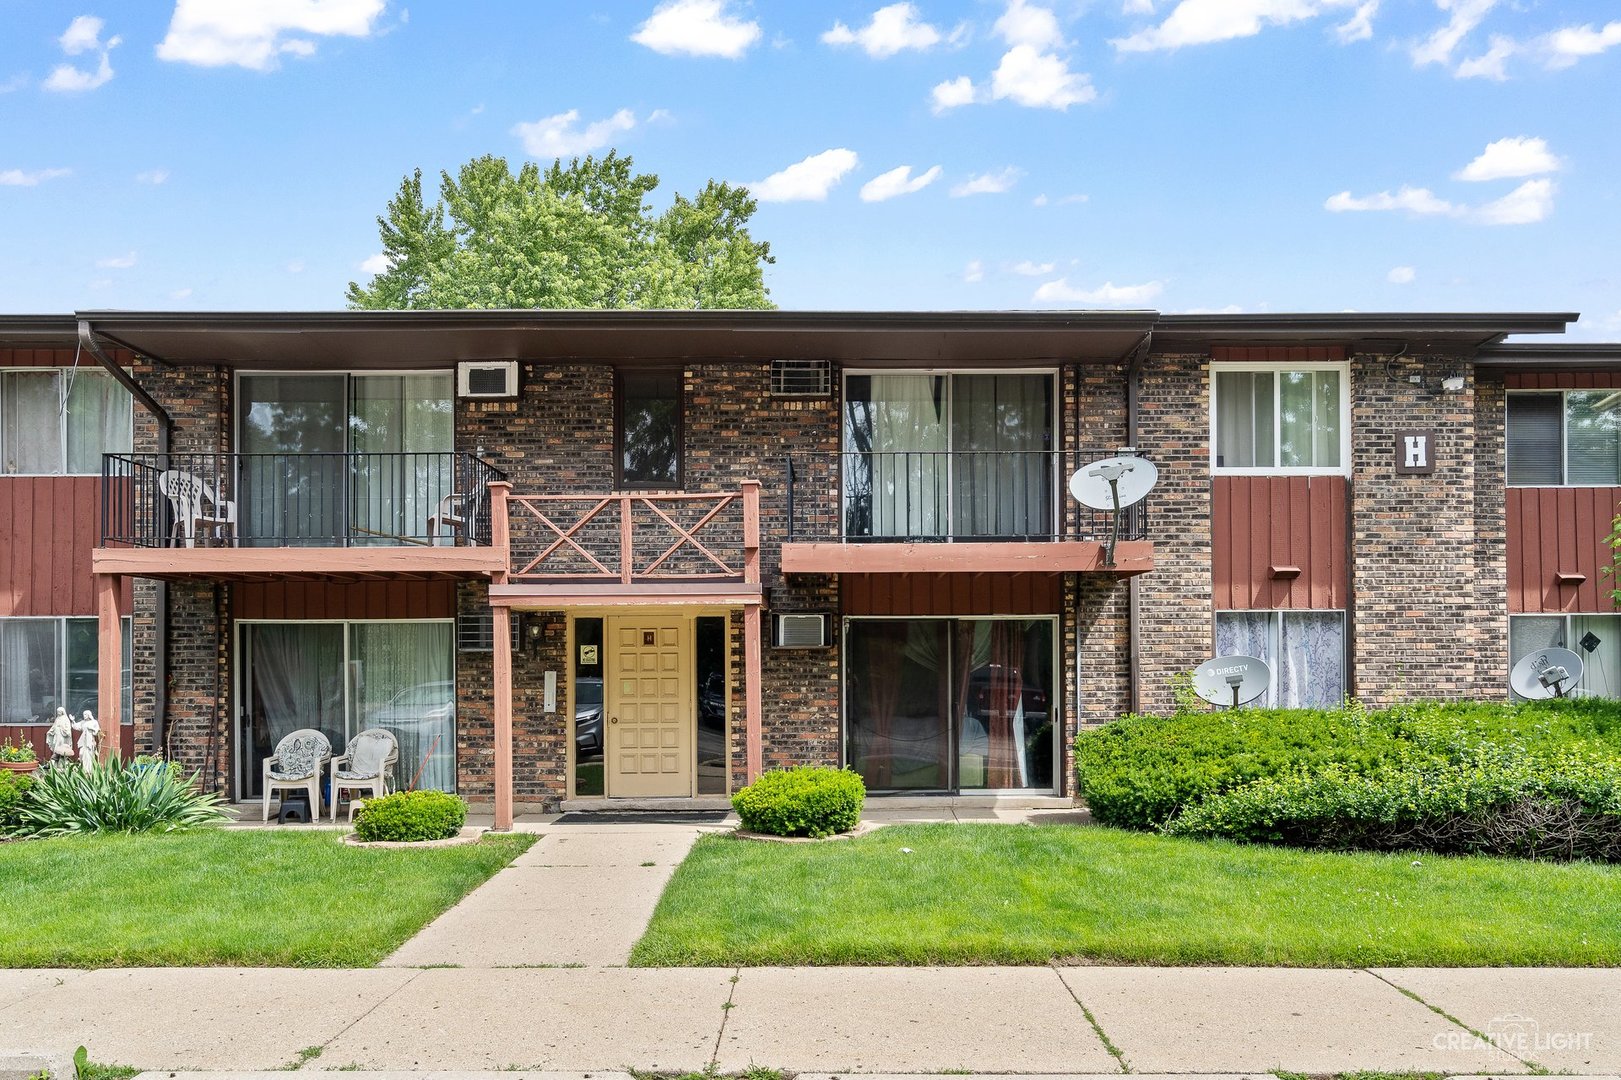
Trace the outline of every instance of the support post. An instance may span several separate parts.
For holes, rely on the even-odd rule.
[[[121,712],[122,626],[118,606],[119,576],[99,573],[95,578],[99,620],[98,661],[98,717],[102,740],[100,752],[103,762],[119,754],[122,721]]]
[[[752,479],[742,481],[743,505],[743,529],[744,581],[749,584],[760,584],[760,505],[761,483]]]
[[[759,777],[763,770],[762,727],[762,663],[761,604],[751,603],[744,608],[745,667],[745,741],[747,782],[751,783]]]
[[[511,610],[503,605],[492,609],[493,651],[492,671],[494,746],[494,830],[511,831],[514,821],[514,770],[513,766]],[[489,484],[491,495],[491,544],[502,553],[502,568],[491,575],[493,584],[507,583],[511,565],[509,508],[508,501],[513,485],[507,481],[494,481]]]

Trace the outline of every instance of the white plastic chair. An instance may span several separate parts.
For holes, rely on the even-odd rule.
[[[235,539],[237,526],[237,507],[233,500],[222,498],[217,490],[198,475],[178,470],[166,470],[159,475],[158,490],[169,500],[173,522],[171,529],[171,542],[184,536],[185,546],[194,548],[199,527],[214,534],[221,539]]]
[[[331,759],[330,801],[332,822],[337,820],[340,790],[366,791],[371,798],[385,795],[399,756],[397,741],[393,733],[383,728],[370,728],[357,733],[349,742],[344,754]]]
[[[331,744],[325,735],[314,729],[297,729],[280,740],[273,755],[264,760],[263,767],[263,821],[268,822],[270,801],[273,790],[304,789],[309,793],[312,823],[319,819],[321,804],[320,782],[327,763],[331,758]]]
[[[452,492],[440,498],[434,514],[427,518],[427,529],[430,545],[439,547],[445,528],[449,529],[451,546],[457,546],[458,540],[469,546],[477,546],[473,532],[474,523],[483,509],[484,497],[487,491],[463,492]]]

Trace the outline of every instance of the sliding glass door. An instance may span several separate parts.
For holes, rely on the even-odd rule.
[[[242,665],[241,788],[244,798],[261,795],[262,763],[284,736],[302,727],[318,729],[331,741],[334,754],[341,754],[351,736],[367,728],[382,727],[394,733],[401,754],[394,778],[400,787],[456,790],[453,622],[371,621],[365,622],[254,622],[241,624]]]
[[[846,625],[845,759],[874,791],[1051,790],[1054,786],[1055,697],[1054,624],[1053,619],[923,618],[915,619],[850,619]]]
[[[843,469],[845,535],[850,538],[937,539],[1016,539],[1051,536],[1054,532],[1053,381],[1051,374],[885,374],[849,375],[846,380]]]

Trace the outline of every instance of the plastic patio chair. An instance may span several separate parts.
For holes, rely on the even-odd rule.
[[[312,823],[319,819],[321,803],[320,783],[326,764],[331,758],[331,744],[325,735],[314,729],[298,729],[288,734],[277,744],[275,752],[263,762],[263,821],[268,822],[271,795],[273,790],[303,789],[307,791],[310,802],[310,819]]]
[[[236,539],[237,507],[233,500],[223,498],[217,490],[199,475],[178,470],[166,470],[159,475],[158,490],[169,500],[173,522],[171,529],[171,542],[183,538],[186,547],[194,547],[199,526],[207,534],[210,530],[221,539]]]
[[[381,728],[370,728],[357,733],[349,742],[344,754],[331,759],[330,800],[332,821],[337,821],[340,790],[366,791],[371,798],[385,795],[399,756],[397,740],[392,732]]]

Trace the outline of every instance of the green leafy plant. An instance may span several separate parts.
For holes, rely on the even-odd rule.
[[[822,837],[854,829],[859,822],[865,795],[864,783],[854,771],[814,766],[767,772],[753,783],[734,794],[732,802],[744,830],[775,835]]]
[[[457,796],[435,790],[400,791],[380,798],[365,800],[355,819],[355,833],[359,839],[370,842],[377,841],[407,842],[446,839],[457,836],[466,822],[467,803]]]
[[[28,836],[51,836],[86,833],[172,831],[210,825],[230,820],[219,795],[200,790],[194,777],[185,779],[177,769],[127,763],[117,758],[97,764],[89,771],[70,766],[56,766],[40,771],[17,811],[17,833]]]
[[[37,761],[37,754],[33,746],[27,742],[14,743],[9,736],[0,745],[0,762],[11,763],[28,763]]]
[[[0,771],[0,836],[8,835],[17,831],[20,823],[20,808],[26,800],[34,782],[31,776],[7,771]]]

